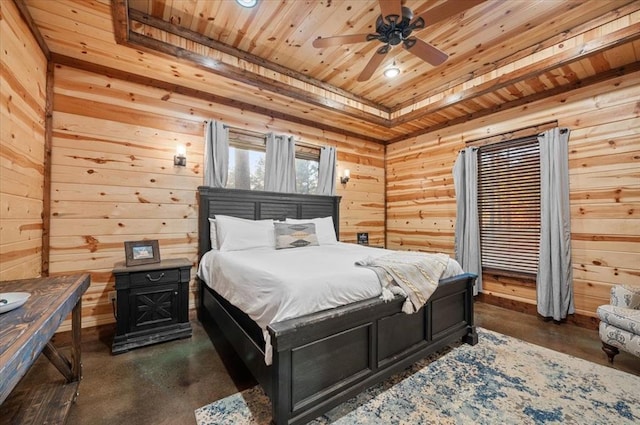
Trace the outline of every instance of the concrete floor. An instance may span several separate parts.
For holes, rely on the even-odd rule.
[[[194,409],[254,385],[255,381],[244,367],[235,360],[232,350],[214,324],[203,325],[196,320],[192,320],[193,336],[189,339],[178,340],[136,349],[116,356],[111,355],[110,350],[113,334],[112,327],[102,327],[99,332],[83,336],[83,377],[77,402],[72,406],[68,425],[167,424],[195,424]],[[597,331],[580,328],[570,324],[557,325],[552,322],[545,322],[534,316],[509,310],[483,303],[477,302],[475,306],[476,325],[518,338],[600,364],[609,366],[605,355],[601,350]],[[45,357],[39,359],[20,385],[31,385],[38,382],[58,380],[60,375]],[[622,351],[616,358],[613,367],[640,376],[640,359]]]

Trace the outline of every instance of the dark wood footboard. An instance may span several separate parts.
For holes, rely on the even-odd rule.
[[[247,317],[201,282],[201,314],[208,314],[217,322],[227,338],[271,400],[274,424],[293,424],[306,423],[371,386],[436,351],[459,340],[474,345],[478,341],[473,320],[473,286],[476,276],[469,273],[442,280],[427,304],[413,315],[401,312],[404,299],[397,297],[388,303],[377,298],[272,324],[268,327],[273,347],[273,363],[268,367],[264,361],[264,344],[257,340],[255,323],[247,322]]]
[[[424,308],[413,314],[406,314],[401,311],[404,300],[400,297],[386,303],[378,299],[369,300],[319,313],[269,325],[273,348],[273,364],[271,368],[271,398],[273,406],[273,419],[276,424],[291,424],[306,423],[371,386],[449,344],[461,340],[473,345],[478,342],[473,320],[473,285],[476,275],[465,274],[443,280]]]

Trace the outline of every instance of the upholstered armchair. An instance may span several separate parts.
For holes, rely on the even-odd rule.
[[[598,315],[601,321],[599,327],[599,334],[603,344],[602,348],[609,358],[609,362],[613,362],[614,356],[618,354],[620,349],[640,357],[640,286],[619,285],[615,285],[611,290],[610,304],[599,306],[597,310]]]

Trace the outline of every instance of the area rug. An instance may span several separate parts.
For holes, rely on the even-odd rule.
[[[640,423],[640,377],[554,351],[494,332],[478,328],[479,342],[476,346],[461,344],[435,359],[427,359],[371,388],[313,421],[313,425],[330,424],[348,425],[359,424],[625,424]],[[258,386],[211,403],[194,411],[198,425],[228,424],[267,425],[271,421],[269,400]]]

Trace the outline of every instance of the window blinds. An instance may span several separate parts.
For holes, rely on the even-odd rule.
[[[487,271],[503,271],[534,276],[537,272],[540,234],[540,157],[539,144],[536,136],[487,145],[480,147],[478,157],[478,205],[480,217],[482,264]]]

